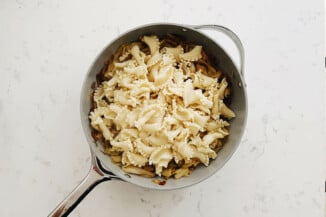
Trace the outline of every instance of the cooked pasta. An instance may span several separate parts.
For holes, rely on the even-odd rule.
[[[166,178],[180,178],[188,175],[201,163],[208,167],[210,160],[217,158],[217,153],[221,148],[224,140],[228,135],[229,120],[235,117],[235,113],[225,104],[224,99],[230,95],[230,89],[226,78],[210,64],[202,46],[183,42],[170,35],[160,40],[157,36],[142,36],[140,41],[127,44],[122,46],[98,76],[98,82],[92,98],[94,104],[89,116],[91,125],[94,130],[92,134],[95,140],[101,140],[104,146],[104,152],[111,156],[112,161],[121,166],[125,172],[136,174],[147,177],[162,176]]]

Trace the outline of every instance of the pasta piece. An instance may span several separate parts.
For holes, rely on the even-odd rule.
[[[152,123],[156,123],[161,120],[159,120],[163,115],[163,111],[161,107],[157,105],[150,105],[152,106],[148,106],[145,108],[139,113],[139,117],[137,121],[135,123],[135,127],[139,129],[142,129],[143,125],[145,125],[147,122]]]
[[[156,111],[155,110],[151,110],[149,111],[142,116],[140,116],[140,118],[136,121],[135,125],[138,129],[142,129],[142,126],[154,115]]]
[[[119,155],[112,155],[111,158],[112,162],[117,164],[122,162],[122,157]]]
[[[206,64],[197,63],[195,66],[196,66],[196,71],[200,71],[202,73],[206,75],[208,74],[208,70]]]
[[[113,137],[112,134],[109,129],[104,123],[103,120],[99,119],[97,119],[97,124],[100,130],[103,134],[104,138],[108,141],[110,141],[112,138]]]
[[[109,104],[104,100],[102,99],[105,97],[104,92],[103,86],[99,86],[94,92],[94,96],[93,97],[95,102],[97,102],[95,103],[99,105],[99,107],[105,107]]]
[[[148,78],[148,79],[150,82],[154,82],[155,79],[158,75],[159,69],[159,65],[157,64],[153,66],[152,66],[149,73]]]
[[[182,47],[183,46],[178,45],[177,47],[173,48],[168,47],[164,47],[162,50],[162,52],[168,54],[172,54],[177,61],[180,61],[180,55],[184,53],[184,51]]]
[[[161,68],[156,76],[154,76],[154,85],[156,86],[160,86],[164,84],[170,79],[172,78],[173,74],[173,68],[169,66],[166,67],[162,68]]]
[[[142,98],[147,99],[149,99],[150,95],[150,91],[151,91],[149,87],[138,87],[140,88],[135,89],[137,88],[132,89],[131,92],[131,96],[136,97],[138,99]]]
[[[205,116],[200,114],[201,113],[195,112],[193,114],[193,122],[200,126],[201,128],[205,128],[204,127],[209,119],[209,116]]]
[[[165,95],[174,96],[178,96],[182,97],[183,93],[183,91],[182,87],[175,86],[170,84],[171,85],[167,85],[167,87],[162,90],[163,94]]]
[[[144,65],[144,59],[140,56],[142,56],[141,53],[140,49],[138,45],[135,45],[131,48],[130,52],[136,61],[137,61],[138,65]]]
[[[149,136],[145,138],[144,137],[144,141],[145,141],[151,145],[157,147],[163,146],[167,144],[168,144],[168,139],[165,135],[161,134],[157,134],[156,136],[155,134],[150,136]]]
[[[211,113],[210,107],[209,109],[207,106],[200,104],[193,104],[195,105],[191,105],[191,108],[195,109],[193,110],[198,110],[208,115],[212,114]]]
[[[157,50],[150,58],[147,62],[147,67],[150,67],[154,65],[160,61],[161,61],[162,58],[159,52]]]
[[[120,141],[124,140],[126,138],[130,138],[132,142],[134,139],[138,138],[138,131],[135,129],[133,129],[123,128],[118,134],[115,138],[115,140]]]
[[[197,46],[199,45],[195,46],[192,50],[188,52],[183,54],[179,54],[180,59],[182,59],[188,61],[196,61],[202,57],[201,53],[202,49],[202,46]]]
[[[183,158],[179,152],[175,150],[177,148],[173,148],[173,158],[176,163],[178,163],[182,161],[183,159]]]
[[[183,159],[188,160],[193,157],[194,150],[187,142],[189,134],[189,130],[187,129],[183,129],[180,134],[176,138],[174,146],[176,151],[181,155]]]
[[[154,165],[155,167],[155,173],[159,175],[161,175],[162,169],[167,167],[169,162],[173,159],[173,155],[169,145],[165,145],[161,147],[156,149],[151,155],[149,159],[149,163]]]
[[[178,129],[172,130],[164,130],[164,133],[167,138],[168,138],[168,142],[173,142],[175,137],[181,132],[182,128],[180,127],[176,128]]]
[[[145,124],[142,126],[142,130],[143,130],[150,133],[155,133],[161,130],[162,128],[161,123],[154,123],[150,124]]]
[[[179,65],[185,73],[187,76],[191,76],[192,74],[196,72],[196,70],[195,66],[192,62],[183,60]]]
[[[223,116],[229,119],[233,118],[235,117],[235,113],[230,109],[221,101],[220,102],[220,106],[219,104],[220,108],[220,111]]]
[[[130,74],[131,74],[132,77],[133,75],[138,78],[139,77],[145,77],[148,72],[147,69],[147,67],[143,65],[139,65],[141,66],[133,67],[126,67],[125,66],[124,71]]]
[[[171,116],[168,116],[164,118],[163,125],[163,134],[168,138],[168,142],[174,143],[173,142],[175,137],[181,132],[182,128],[182,127],[177,119]]]
[[[122,160],[121,158],[122,165],[128,165],[126,166],[131,165],[131,162],[129,160],[128,156],[127,155],[127,151],[123,151],[125,152],[122,152],[122,158],[121,156]]]
[[[203,74],[200,71],[195,74],[195,76],[194,87],[203,88],[207,88],[215,84],[216,82],[216,80],[210,77]]]
[[[229,135],[228,130],[227,130],[224,128],[218,128],[218,130],[216,130],[224,136],[224,137]]]
[[[128,165],[130,166],[123,166],[122,169],[124,172],[131,174],[134,174],[149,178],[151,178],[155,177],[155,173],[149,171],[141,168],[139,167]]]
[[[128,151],[127,153],[126,151],[126,156],[128,157],[130,164],[140,167],[144,166],[148,161],[149,160],[145,157],[141,155],[133,153],[133,152]]]
[[[131,153],[134,149],[132,144],[130,140],[131,139],[126,139],[128,140],[122,141],[111,140],[110,143],[111,145],[119,150],[127,152],[127,151],[131,151]]]
[[[142,41],[146,43],[150,50],[151,55],[155,54],[159,49],[159,41],[157,37],[158,36],[144,36],[142,39]]]
[[[123,105],[129,105],[135,107],[137,103],[137,100],[135,98],[130,96],[130,93],[126,92],[122,90],[115,90],[114,93],[114,101],[119,103]]]
[[[209,158],[208,155],[200,152],[195,152],[193,157],[198,159],[206,166],[208,166],[209,162]]]
[[[139,109],[134,109],[136,110],[129,111],[126,117],[125,121],[128,125],[130,127],[134,127],[135,122],[138,120],[139,115],[140,111]],[[136,131],[139,133],[141,133],[138,130]]]
[[[114,65],[117,69],[118,68],[130,67],[134,65],[135,65],[135,60],[128,60],[130,61],[120,62],[115,62]]]
[[[199,132],[200,128],[201,129],[203,128],[199,125],[195,123],[189,122],[184,122],[184,124],[189,130],[190,134],[195,135]]]
[[[185,105],[185,106],[189,106],[191,104],[199,104],[201,103],[210,108],[212,107],[213,103],[206,98],[202,93],[201,90],[194,90],[194,88],[191,81],[189,80],[188,79],[185,83],[185,85],[183,93],[183,101]]]
[[[218,99],[223,99],[225,94],[226,86],[227,88],[227,83],[225,78],[223,78],[221,82],[220,87],[218,91]]]
[[[119,58],[119,61],[125,61],[128,57],[130,54],[131,53],[127,51],[122,54],[121,55]]]
[[[176,60],[173,54],[163,54],[162,56],[162,60],[160,64],[161,67],[168,66],[172,66],[170,65],[174,66],[176,64]]]
[[[189,169],[190,168],[179,168],[181,169],[177,169],[175,172],[174,176],[177,180],[178,179],[182,177],[189,176],[191,172]]]
[[[153,152],[156,148],[154,147],[148,146],[144,144],[141,140],[141,138],[140,140],[139,138],[135,140],[135,145],[139,153],[143,156],[148,158]]]
[[[129,110],[124,106],[120,106],[120,113],[119,111],[113,121],[115,124],[120,123],[120,127],[119,125],[118,129],[123,129],[127,127],[128,127],[128,123],[125,120],[127,117]]]
[[[204,136],[203,139],[203,143],[207,148],[215,139],[219,139],[224,138],[224,135],[220,133],[214,132],[216,133],[210,133]]]
[[[104,116],[108,114],[110,110],[108,108],[104,107],[101,107],[97,108],[93,111],[90,113],[89,117],[91,120],[91,124],[94,129],[99,130],[98,124],[101,119],[102,121],[102,116]]]
[[[162,176],[166,178],[167,179],[171,177],[175,173],[175,169],[173,168],[169,168],[169,167],[165,169],[163,169],[162,174]]]
[[[205,126],[208,131],[215,131],[221,128],[223,128],[230,125],[229,124],[229,123],[225,121],[221,120],[214,120],[210,119],[206,124],[206,126]]]
[[[194,114],[193,110],[181,107],[182,106],[176,106],[174,110],[173,109],[173,114],[175,118],[181,121],[189,121],[193,119],[194,115]]]

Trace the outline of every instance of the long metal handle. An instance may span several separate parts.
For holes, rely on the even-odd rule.
[[[192,28],[197,29],[208,29],[218,31],[225,34],[226,35],[233,41],[237,48],[239,53],[240,59],[240,68],[239,70],[242,77],[244,80],[244,63],[245,57],[243,45],[241,41],[237,35],[231,30],[223,26],[217,25],[194,25],[196,26],[191,26]]]
[[[82,181],[56,208],[47,216],[50,217],[63,217],[68,216],[89,193],[99,184],[103,182],[115,179],[120,179],[110,172],[105,170],[102,166],[100,162],[96,157],[94,153],[91,150],[92,156],[92,166],[85,178]]]

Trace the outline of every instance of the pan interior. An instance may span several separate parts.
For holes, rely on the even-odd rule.
[[[123,34],[109,44],[96,58],[89,70],[84,81],[81,94],[81,115],[82,125],[88,142],[92,149],[100,160],[105,168],[111,171],[122,179],[137,185],[148,188],[164,190],[175,189],[189,186],[197,183],[207,178],[219,170],[229,159],[235,151],[239,144],[244,130],[247,113],[247,109],[246,94],[243,81],[234,63],[221,47],[212,39],[200,32],[190,28],[174,24],[153,24],[137,28]],[[229,129],[230,134],[222,150],[220,150],[216,159],[212,161],[208,167],[202,166],[197,167],[191,175],[177,180],[170,178],[164,186],[154,184],[150,178],[146,178],[135,175],[128,175],[123,172],[120,167],[112,163],[109,157],[102,153],[102,145],[95,143],[91,135],[91,129],[88,118],[91,106],[91,101],[90,96],[92,92],[91,85],[96,79],[96,74],[99,73],[104,64],[117,50],[121,45],[135,41],[144,35],[165,35],[167,34],[174,34],[188,41],[201,45],[214,65],[221,70],[227,76],[232,88],[232,99],[230,107],[237,115],[231,122]]]

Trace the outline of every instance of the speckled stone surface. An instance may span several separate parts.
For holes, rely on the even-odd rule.
[[[167,192],[147,190],[123,182],[107,182],[100,185],[83,201],[71,215],[75,217],[101,216],[178,217],[189,216],[258,217],[292,216],[297,217],[318,217],[323,215],[324,208],[325,154],[325,119],[324,12],[323,1],[260,1],[256,0],[240,1],[194,1],[150,0],[128,1],[85,1],[5,0],[0,2],[0,199],[0,216],[46,216],[85,176],[90,166],[89,148],[82,131],[79,115],[79,98],[82,82],[88,68],[95,57],[106,44],[123,32],[139,25],[155,22],[169,22],[185,24],[218,24],[226,26],[235,31],[244,43],[246,54],[246,77],[249,105],[248,124],[242,143],[230,161],[216,174],[202,183],[189,188]],[[218,41],[237,60],[234,46],[224,37],[211,32],[206,32]]]

